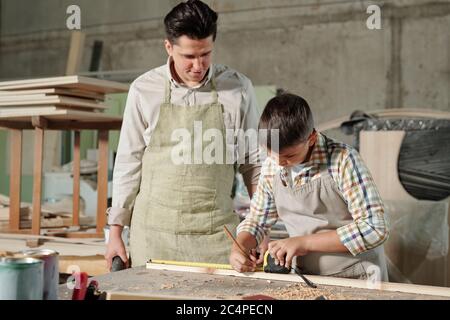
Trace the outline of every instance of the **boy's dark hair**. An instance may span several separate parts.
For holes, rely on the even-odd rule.
[[[267,129],[267,134],[261,135],[263,141],[269,150],[272,150],[272,138],[273,130],[278,130],[278,150],[273,151],[282,151],[283,149],[305,141],[313,131],[314,127],[313,115],[307,102],[302,97],[288,93],[284,93],[271,99],[267,104],[262,113],[259,124],[259,129]]]
[[[178,37],[185,35],[192,39],[204,39],[212,35],[214,41],[216,37],[217,27],[217,20],[218,16],[216,12],[211,9],[208,5],[199,0],[188,0],[177,5],[168,13],[164,19],[166,34],[167,38],[171,43],[175,43]]]

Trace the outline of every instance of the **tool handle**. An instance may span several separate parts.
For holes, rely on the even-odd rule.
[[[297,266],[294,270],[296,274],[300,276],[309,287],[313,288],[317,288],[317,285],[315,284],[303,275],[299,268]]]
[[[122,270],[126,269],[126,265],[125,264],[120,257],[121,256],[114,256],[112,260],[112,264],[111,271],[113,272]]]

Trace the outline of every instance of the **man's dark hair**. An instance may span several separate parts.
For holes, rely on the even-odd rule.
[[[273,130],[278,130],[278,135],[279,139],[278,146],[278,150],[272,151],[282,151],[283,149],[305,141],[313,131],[314,127],[313,115],[307,102],[302,97],[288,93],[284,93],[271,99],[267,104],[262,113],[259,124],[259,129],[267,129],[267,134],[261,135],[263,141],[269,150],[272,150],[272,141]]]
[[[218,16],[216,12],[211,9],[208,5],[199,0],[188,0],[177,5],[167,14],[164,21],[167,39],[172,43],[175,43],[178,37],[185,35],[192,39],[204,39],[212,35],[214,41],[216,37],[217,27],[217,20]]]

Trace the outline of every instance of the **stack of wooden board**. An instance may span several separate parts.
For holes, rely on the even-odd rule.
[[[41,226],[44,228],[59,228],[70,225],[72,221],[72,202],[65,199],[57,203],[44,203],[41,209]],[[10,201],[8,197],[0,193],[0,232],[8,230],[10,217],[9,208]],[[32,203],[21,202],[20,207],[20,228],[31,228],[32,220],[31,222],[32,212]],[[84,225],[95,225],[95,220],[91,217],[85,216],[82,208],[80,216],[80,222]]]
[[[104,102],[106,93],[114,93],[127,92],[129,87],[127,84],[78,76],[68,76],[0,82],[0,120],[28,120],[34,116],[42,116],[49,119],[56,120],[60,119],[65,120],[88,120],[92,119],[93,121],[110,120],[111,116],[103,113],[107,106]]]

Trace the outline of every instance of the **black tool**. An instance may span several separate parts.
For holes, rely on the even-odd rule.
[[[263,267],[263,271],[267,273],[274,273],[287,274],[291,272],[291,268],[276,264],[274,258],[270,255],[269,251],[266,251],[264,258]]]
[[[309,287],[313,288],[317,288],[317,285],[315,284],[303,275],[301,271],[297,266],[294,270],[296,274],[300,276]]]
[[[271,273],[276,273],[287,274],[291,272],[291,267],[286,267],[281,265],[277,265],[274,258],[270,255],[269,251],[266,251],[264,258],[263,269],[264,272]],[[312,288],[317,288],[317,285],[315,284],[304,276],[301,271],[297,266],[294,270],[296,274],[300,276],[307,285]]]
[[[113,272],[122,270],[126,269],[126,266],[122,259],[121,260],[120,256],[114,256],[112,260],[112,264],[111,271]]]

